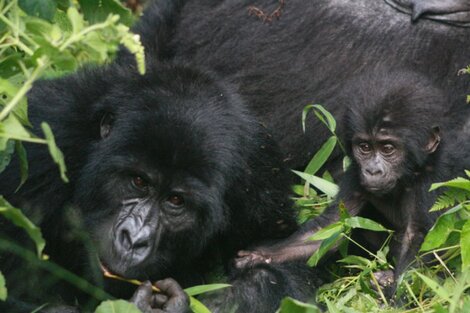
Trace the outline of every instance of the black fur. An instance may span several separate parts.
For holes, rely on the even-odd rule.
[[[268,259],[272,262],[282,262],[296,260],[306,260],[319,246],[319,242],[312,242],[307,239],[319,229],[338,221],[340,202],[352,216],[364,216],[377,221],[395,232],[391,244],[390,258],[395,264],[394,277],[385,276],[385,280],[397,281],[397,279],[415,258],[426,234],[442,212],[429,212],[441,190],[429,192],[432,183],[446,181],[465,174],[464,170],[470,167],[470,145],[467,135],[453,129],[448,109],[444,107],[448,101],[444,93],[423,76],[409,71],[388,71],[381,67],[376,70],[353,79],[347,85],[338,103],[347,107],[343,120],[344,130],[341,135],[342,141],[352,162],[340,181],[340,191],[335,202],[318,217],[305,223],[301,229],[289,238],[270,246],[259,247],[251,252],[244,251],[237,264],[242,267]],[[383,173],[383,180],[388,174],[398,177],[393,187],[376,191],[368,189],[362,181],[365,163],[354,150],[366,141],[371,146],[380,145],[380,134],[387,134],[381,138],[393,138],[386,144],[392,144],[401,155],[398,173]],[[385,238],[373,232],[360,231],[356,240],[375,252],[384,242]],[[393,295],[395,285],[387,285],[387,295]],[[427,146],[431,141],[438,148],[429,150]],[[355,141],[357,136],[371,139]],[[377,157],[370,162],[380,162]]]
[[[80,275],[99,283],[101,279],[96,272],[98,255],[104,265],[120,275],[153,281],[172,276],[184,287],[204,282],[204,277],[219,263],[228,271],[228,261],[238,250],[259,240],[283,237],[297,229],[289,197],[290,176],[282,161],[282,155],[268,130],[260,124],[230,83],[212,73],[183,61],[156,62],[157,56],[165,48],[157,42],[149,50],[146,75],[140,76],[134,67],[124,62],[125,56],[113,64],[100,68],[89,68],[63,78],[38,82],[29,94],[29,113],[34,132],[40,133],[39,124],[45,120],[51,125],[58,145],[64,152],[70,183],[64,184],[59,177],[56,165],[51,161],[46,146],[27,145],[30,173],[27,183],[17,192],[18,168],[15,161],[1,174],[0,191],[14,206],[20,207],[40,226],[47,241],[46,252],[53,261]],[[207,299],[209,308],[224,312],[233,306],[243,313],[246,308],[256,308],[260,312],[274,312],[282,298],[288,295],[307,301],[313,292],[313,282],[318,283],[315,274],[303,264],[267,265],[258,268],[230,271],[232,286]],[[8,302],[1,308],[10,312],[29,310],[52,298],[45,298],[49,293],[65,302],[83,304],[88,299],[66,284],[48,284],[47,290],[40,290],[23,271],[17,271],[18,259],[1,252],[2,272],[6,274],[10,293]],[[153,246],[151,252],[143,261],[134,262],[134,254],[142,247],[132,244],[132,255],[124,255],[115,246],[120,240],[119,225],[130,218],[132,223],[144,219],[142,228],[156,232],[146,243]],[[186,212],[168,210],[165,198],[174,187],[185,189]],[[91,250],[70,234],[69,213],[64,207],[72,207],[80,233],[90,236],[96,247]],[[155,195],[152,202],[130,186],[136,175],[150,181]],[[2,237],[24,244],[29,241],[6,220],[0,220]],[[117,295],[128,296],[129,285],[107,280],[108,290]],[[171,26],[173,15],[179,8],[169,6],[165,14],[157,15],[161,25]],[[128,211],[128,199],[147,199]],[[142,303],[145,290],[132,298],[135,303]],[[137,29],[156,26],[156,21],[147,27],[144,20]],[[166,39],[167,32],[159,35]]]
[[[302,168],[330,135],[327,129],[314,117],[309,117],[305,135],[301,128],[301,113],[304,106],[312,102],[324,105],[339,120],[346,109],[338,103],[343,84],[358,74],[369,71],[379,64],[386,64],[391,68],[402,68],[421,73],[449,96],[449,103],[445,105],[452,108],[457,126],[465,123],[468,109],[465,105],[466,95],[470,93],[469,75],[457,75],[458,71],[467,65],[470,40],[470,28],[460,28],[430,20],[420,19],[413,23],[410,16],[396,10],[382,1],[356,0],[341,1],[335,0],[320,0],[316,1],[292,0],[286,1],[281,17],[265,24],[259,18],[248,14],[248,7],[253,4],[269,13],[279,5],[277,0],[240,0],[234,1],[188,0],[178,2],[177,17],[167,24],[172,32],[172,39],[161,48],[166,58],[186,61],[194,65],[208,67],[237,86],[237,90],[265,125],[272,129],[274,137],[285,153],[287,165],[293,168]],[[154,27],[150,27],[155,21],[156,10],[150,10],[142,16],[144,27],[136,29],[145,38],[155,38]],[[453,12],[452,4],[442,0],[440,12]],[[172,1],[157,1],[155,7],[165,11]],[[423,18],[431,10],[420,13]]]

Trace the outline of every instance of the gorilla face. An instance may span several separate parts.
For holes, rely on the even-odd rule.
[[[183,85],[185,72],[179,74],[173,68],[173,81],[183,86],[176,90],[165,81],[143,86],[130,98],[119,88],[104,97],[100,106],[100,138],[79,177],[75,201],[84,213],[85,221],[97,246],[98,257],[103,268],[122,276],[132,278],[162,278],[170,268],[182,268],[201,254],[213,236],[227,225],[227,214],[224,202],[225,188],[231,179],[237,151],[241,121],[231,115],[232,108],[224,91],[209,83],[204,75],[201,82],[192,80],[190,86]],[[205,88],[192,88],[197,83],[204,84]]]

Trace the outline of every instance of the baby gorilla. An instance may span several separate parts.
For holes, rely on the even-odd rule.
[[[423,77],[415,73],[400,71],[389,73],[379,69],[352,81],[346,89],[342,105],[348,106],[344,119],[343,141],[352,163],[342,178],[340,184],[340,191],[335,202],[319,217],[306,223],[299,231],[282,242],[248,251],[240,251],[236,266],[241,267],[261,262],[280,262],[296,259],[307,259],[321,244],[307,239],[318,230],[338,220],[338,204],[342,201],[351,215],[359,215],[374,219],[395,231],[391,245],[391,253],[395,263],[395,272],[392,276],[381,273],[377,276],[383,285],[388,285],[399,276],[415,257],[426,234],[438,217],[438,213],[430,213],[429,209],[436,200],[437,192],[428,192],[432,183],[451,179],[463,173],[464,168],[470,168],[470,144],[461,136],[449,134],[451,130],[445,116],[446,98]],[[372,242],[377,247],[382,242]],[[390,293],[394,291],[392,286]]]

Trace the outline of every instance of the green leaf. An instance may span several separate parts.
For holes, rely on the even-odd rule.
[[[372,220],[366,218],[355,216],[357,217],[352,217],[345,219],[344,223],[348,226],[352,228],[357,228],[369,230],[374,231],[384,231],[389,232],[391,231],[387,229],[380,224]]]
[[[190,296],[194,296],[205,293],[225,288],[232,286],[229,284],[208,284],[206,285],[202,285],[190,287],[185,289],[185,292]]]
[[[330,131],[334,134],[336,129],[336,122],[334,118],[323,106],[316,104],[312,105],[308,105],[304,107],[302,114],[302,123],[304,133],[305,131],[305,122],[307,115],[310,110],[314,110],[314,113],[321,122],[327,126]]]
[[[116,0],[78,0],[81,10],[88,21],[93,24],[105,21],[110,14],[116,14],[120,16],[120,21],[125,24],[129,26],[133,23],[134,19],[132,12],[128,9],[122,6],[120,2]]]
[[[1,149],[0,152],[0,173],[3,172],[10,162],[14,151],[15,146],[15,142],[11,140],[7,140],[6,145],[6,149],[2,151]]]
[[[57,2],[54,0],[18,0],[18,4],[23,11],[29,15],[34,16],[51,21],[52,21],[57,8]]]
[[[311,256],[307,262],[308,265],[313,267],[317,265],[320,260],[342,237],[341,232],[337,232],[339,233],[334,234],[328,238],[322,241],[322,242],[318,250]]]
[[[369,259],[359,256],[352,255],[348,255],[348,256],[340,260],[338,260],[338,262],[343,263],[356,265],[360,265],[362,267],[369,267],[372,265],[372,261],[369,260]]]
[[[281,305],[277,313],[320,313],[321,311],[318,307],[312,304],[304,303],[289,297],[287,297],[282,300]]]
[[[317,188],[328,196],[332,198],[334,198],[338,192],[339,191],[339,187],[337,185],[330,182],[322,178],[312,175],[297,171],[293,170],[293,172],[299,176],[310,184],[316,188]]]
[[[28,119],[27,114],[27,101],[25,97],[14,107],[13,111],[12,111],[22,124],[27,126],[31,125]],[[0,94],[6,95],[8,101],[16,95],[18,91],[18,87],[8,80],[0,78]],[[9,79],[12,81],[15,79],[11,78]]]
[[[317,152],[311,160],[304,171],[305,173],[313,175],[324,165],[330,156],[335,147],[337,142],[337,137],[333,136],[329,138]]]
[[[49,150],[51,156],[55,163],[58,164],[60,172],[61,177],[64,182],[68,182],[68,178],[66,176],[66,168],[63,155],[59,148],[57,147],[52,131],[47,123],[43,122],[42,121],[41,126],[41,127],[45,135]]]
[[[5,279],[1,272],[0,273],[0,299],[1,301],[5,301],[7,297],[7,292]]]
[[[201,302],[195,298],[194,297],[190,297],[190,308],[193,313],[211,313],[211,311]]]
[[[470,220],[467,220],[462,228],[460,239],[461,254],[462,262],[462,271],[463,271],[468,269],[470,265]]]
[[[332,303],[326,298],[324,300],[327,305],[328,311],[330,313],[341,313],[339,309],[338,310],[337,306]]]
[[[335,234],[343,231],[343,223],[341,222],[337,222],[332,224],[331,224],[319,230],[314,234],[308,238],[308,240],[313,241],[323,240],[330,237]]]
[[[452,301],[451,300],[450,296],[445,288],[443,287],[437,282],[422,274],[418,272],[415,272],[423,281],[427,286],[431,289],[441,298],[448,302]]]
[[[72,26],[72,33],[77,34],[84,29],[84,21],[82,15],[79,14],[78,10],[74,7],[69,7],[67,11],[67,16]]]
[[[27,232],[29,236],[35,243],[38,257],[42,255],[43,250],[45,246],[45,242],[42,235],[41,230],[30,221],[22,212],[22,211],[12,206],[0,195],[0,214],[17,226],[23,228]]]
[[[456,221],[456,216],[447,214],[439,217],[434,225],[430,230],[426,236],[422,245],[421,246],[420,251],[427,251],[432,250],[438,248],[445,243],[447,239],[450,234],[454,229],[454,225]]]
[[[99,305],[95,311],[95,313],[141,313],[141,312],[134,304],[124,300],[118,300],[112,301],[108,300],[103,302]]]
[[[26,140],[32,137],[29,133],[19,121],[15,116],[10,114],[4,121],[0,123],[0,137],[7,138],[9,138],[21,140]]]
[[[15,145],[15,149],[16,155],[18,159],[20,170],[20,183],[18,187],[17,186],[17,190],[26,182],[28,175],[29,169],[26,150],[25,149],[23,145],[20,141],[16,141]]]
[[[469,191],[470,191],[470,180],[460,177],[459,177],[449,181],[440,183],[436,183],[432,184],[430,190],[428,191],[432,191],[438,188],[443,187],[452,187],[462,189]]]

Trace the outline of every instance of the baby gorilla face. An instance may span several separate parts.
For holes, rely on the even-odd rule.
[[[354,137],[352,142],[353,156],[360,168],[360,178],[361,184],[368,192],[379,195],[383,195],[392,191],[396,187],[398,180],[403,176],[405,165],[405,153],[403,146],[398,138],[387,134],[386,130],[382,129],[379,133],[371,135],[363,134],[359,134]]]

